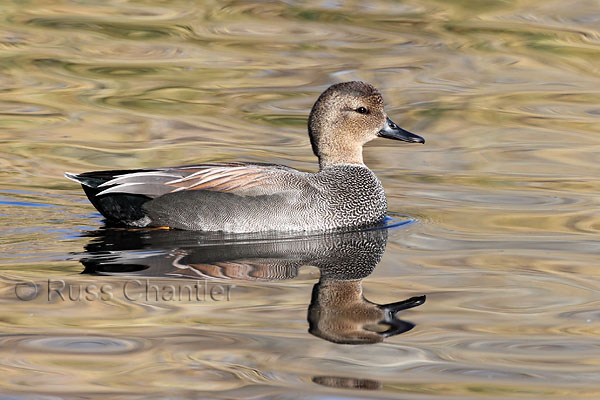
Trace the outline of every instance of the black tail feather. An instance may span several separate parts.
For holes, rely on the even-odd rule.
[[[147,196],[135,194],[113,193],[98,196],[96,195],[107,187],[97,188],[102,184],[118,176],[132,171],[115,170],[113,171],[100,171],[88,172],[80,174],[65,173],[65,177],[81,184],[84,191],[92,204],[108,221],[121,225],[130,225],[134,222],[143,218],[146,214],[142,207],[151,198]]]

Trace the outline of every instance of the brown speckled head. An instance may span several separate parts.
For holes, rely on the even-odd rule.
[[[397,312],[419,306],[425,302],[425,296],[413,297],[402,301],[386,304],[379,304],[371,302],[363,296],[362,285],[362,279],[350,280],[324,279],[322,274],[320,281],[314,286],[308,313],[309,333],[335,343],[356,344],[379,343],[387,337],[403,333],[415,327],[412,323],[397,318]]]
[[[321,168],[331,165],[340,164],[363,164],[362,153],[362,146],[369,141],[379,136],[408,141],[423,142],[422,138],[401,129],[388,119],[383,106],[383,98],[377,89],[370,84],[358,81],[352,81],[332,85],[318,98],[312,109],[309,117],[308,128],[313,151],[318,158]],[[407,138],[404,134],[413,135]]]

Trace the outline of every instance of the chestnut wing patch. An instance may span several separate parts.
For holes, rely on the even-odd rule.
[[[178,179],[166,183],[174,188],[173,192],[185,190],[207,190],[223,192],[228,192],[242,188],[247,189],[257,185],[269,177],[271,171],[264,169],[266,168],[247,165],[243,166],[230,166],[220,167],[200,168],[191,174]]]
[[[278,165],[264,164],[227,163],[219,164],[215,163],[192,166],[158,169],[150,171],[133,171],[118,175],[98,186],[98,188],[106,188],[97,194],[98,196],[112,193],[123,193],[144,195],[154,198],[168,193],[191,190],[207,190],[221,192],[240,192],[265,183],[268,179],[283,173],[294,171],[293,169]]]

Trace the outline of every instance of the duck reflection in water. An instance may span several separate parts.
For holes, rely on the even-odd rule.
[[[425,295],[387,304],[376,304],[366,299],[362,292],[362,280],[371,274],[383,255],[386,246],[388,231],[387,226],[382,225],[363,230],[304,236],[234,235],[184,231],[104,229],[88,233],[95,238],[87,245],[80,261],[85,267],[83,273],[143,277],[182,277],[200,279],[230,279],[252,281],[269,281],[291,279],[297,276],[301,266],[316,266],[320,271],[320,279],[313,289],[311,302],[308,311],[309,333],[334,343],[349,344],[364,344],[382,342],[385,338],[411,330],[414,325],[397,317],[397,312],[424,304]]]

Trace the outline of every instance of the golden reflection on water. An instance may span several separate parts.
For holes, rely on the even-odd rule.
[[[395,398],[598,398],[599,360],[598,264],[600,223],[599,108],[600,14],[596,2],[489,1],[327,2],[48,1],[6,1],[0,4],[0,224],[0,313],[1,393],[11,396],[148,394],[165,397],[292,397],[300,390],[309,398],[328,396]],[[63,172],[230,160],[278,162],[310,171],[316,168],[305,132],[306,117],[314,100],[328,84],[351,79],[368,80],[381,89],[391,118],[428,139],[422,148],[374,141],[365,151],[365,161],[383,181],[391,209],[420,219],[418,223],[391,231],[381,263],[361,282],[365,297],[379,305],[426,293],[428,303],[407,313],[415,328],[379,344],[350,347],[329,342],[307,334],[307,307],[320,271],[303,266],[290,281],[219,279],[215,282],[234,285],[229,302],[146,302],[115,298],[109,301],[16,300],[14,286],[23,281],[65,280],[76,286],[122,282],[123,277],[80,275],[79,255],[91,239],[84,234],[103,225],[77,186],[61,177]]]

